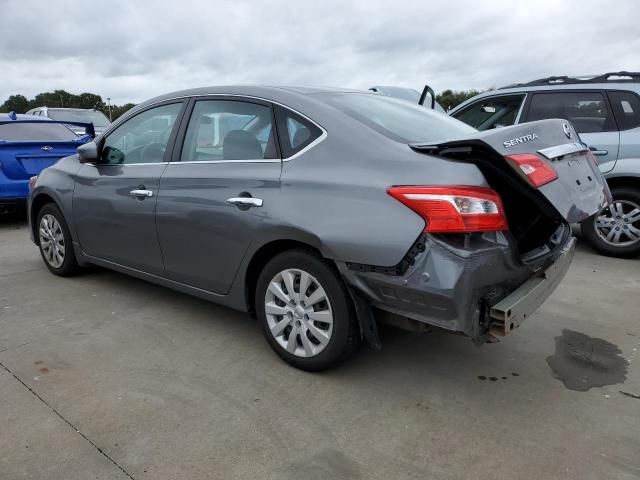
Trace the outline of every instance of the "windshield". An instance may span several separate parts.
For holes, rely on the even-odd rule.
[[[105,115],[98,111],[90,110],[64,110],[48,109],[48,117],[60,121],[92,123],[96,127],[104,127],[108,126],[110,122]]]
[[[77,135],[63,125],[55,123],[51,123],[43,121],[36,121],[32,123],[18,123],[0,124],[0,141],[30,141],[34,142],[45,141],[73,141],[78,139]]]
[[[460,137],[478,131],[473,128],[444,114],[438,113],[419,105],[414,105],[402,100],[375,94],[357,93],[332,93],[328,94],[318,94],[325,97],[328,103],[369,127],[396,141],[404,143],[424,143]]]

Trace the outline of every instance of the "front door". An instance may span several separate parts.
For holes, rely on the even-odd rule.
[[[172,160],[161,177],[157,209],[157,226],[167,276],[175,281],[220,294],[228,293],[238,268],[258,228],[267,219],[280,191],[281,160],[276,145],[272,106],[257,100],[219,97],[215,99],[200,99],[192,103],[189,123],[181,128],[180,138],[184,138],[182,149],[176,148]]]
[[[101,152],[99,161],[95,164],[85,164],[78,170],[73,200],[73,215],[78,238],[83,252],[91,256],[161,276],[164,271],[162,257],[157,237],[155,217],[160,178],[167,165],[165,157],[167,153],[183,103],[171,103],[147,109],[127,120],[106,136],[99,146]]]

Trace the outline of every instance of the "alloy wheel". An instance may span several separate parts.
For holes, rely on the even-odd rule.
[[[601,211],[594,219],[594,226],[599,237],[607,244],[617,247],[626,247],[640,242],[640,205],[628,200],[616,200],[612,204]]]
[[[307,272],[300,269],[287,269],[277,273],[270,282],[265,295],[265,312],[268,325],[271,334],[281,347],[291,354],[300,357],[313,357],[322,352],[330,342],[333,331],[334,318],[329,298],[325,290],[318,280]]]
[[[64,262],[65,256],[65,244],[63,231],[59,223],[53,215],[49,214],[45,214],[41,219],[39,227],[39,242],[45,259],[49,265],[56,269],[61,267]]]

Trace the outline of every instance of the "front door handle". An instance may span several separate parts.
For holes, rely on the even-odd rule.
[[[244,206],[249,207],[263,207],[263,200],[259,198],[249,197],[233,197],[226,200],[226,202],[240,207]]]
[[[153,191],[149,190],[141,189],[135,189],[130,191],[130,195],[134,197],[141,198],[152,197],[153,195]]]
[[[599,156],[603,156],[608,154],[608,151],[606,150],[601,150],[596,147],[589,147],[593,155]]]

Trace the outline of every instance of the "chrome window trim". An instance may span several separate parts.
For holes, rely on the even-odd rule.
[[[112,164],[100,163],[96,163],[88,162],[84,165],[90,165],[98,167],[102,167],[106,166],[113,167],[138,166],[163,165],[167,165],[172,162],[152,162],[134,163]]]
[[[205,160],[197,161],[199,160],[168,162],[173,165],[188,164],[207,164],[230,163],[280,163],[282,160],[278,158],[276,159],[257,159],[235,160]]]
[[[167,98],[148,104],[140,113],[148,108],[161,103],[187,100],[192,98],[213,97],[233,97],[257,100],[280,106],[291,111],[317,126],[323,132],[320,136],[304,148],[287,158],[271,159],[239,160],[191,161],[182,162],[180,161],[167,162],[172,164],[215,163],[264,163],[287,162],[296,158],[317,145],[327,138],[328,134],[326,129],[315,121],[304,114],[291,107],[276,101],[266,98],[251,95],[216,93],[208,94],[186,95],[175,97]],[[106,137],[114,128],[102,132],[101,137]],[[113,123],[112,126],[117,127]]]

